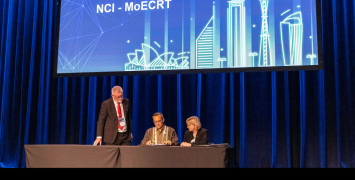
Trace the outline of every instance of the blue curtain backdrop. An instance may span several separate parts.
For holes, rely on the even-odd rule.
[[[148,128],[154,126],[151,117],[153,113],[159,111],[163,113],[166,119],[166,124],[175,128],[181,141],[186,130],[185,119],[196,114],[200,118],[203,127],[209,129],[209,142],[214,143],[230,143],[235,149],[235,167],[291,168],[326,167],[330,168],[355,167],[355,116],[354,107],[355,101],[354,16],[354,0],[322,0],[322,30],[324,70],[320,71],[264,72],[203,74],[97,77],[52,78],[52,43],[56,28],[56,19],[57,11],[53,0],[0,0],[1,57],[0,64],[0,167],[25,167],[25,159],[24,144],[93,144],[96,134],[96,124],[101,102],[110,97],[110,90],[115,84],[123,87],[125,96],[131,100],[133,111],[133,145],[139,144]]]

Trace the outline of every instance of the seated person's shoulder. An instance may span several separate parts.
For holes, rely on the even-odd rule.
[[[208,132],[208,130],[204,128],[201,128],[201,130],[204,134],[204,132]]]
[[[175,131],[175,129],[171,127],[167,126],[167,127],[169,130],[170,131]]]

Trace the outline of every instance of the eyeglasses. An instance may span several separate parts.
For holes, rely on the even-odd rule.
[[[153,120],[154,124],[162,123],[162,120],[158,120],[160,121],[154,121]]]
[[[115,99],[122,99],[123,97],[123,95],[122,95],[118,97],[116,97],[112,95]]]

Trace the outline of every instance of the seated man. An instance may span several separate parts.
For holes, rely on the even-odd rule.
[[[162,113],[157,112],[153,114],[153,121],[155,125],[155,127],[150,128],[147,130],[143,139],[141,142],[141,145],[152,145],[165,144],[169,145],[174,146],[178,145],[178,138],[176,132],[173,128],[166,126],[164,123],[165,120]]]

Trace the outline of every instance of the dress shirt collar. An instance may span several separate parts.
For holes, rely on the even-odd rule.
[[[161,129],[157,129],[158,132],[161,133],[162,133],[166,125],[164,124]]]
[[[118,103],[112,98],[113,101],[116,107],[118,104]],[[122,104],[122,101],[119,103]]]

